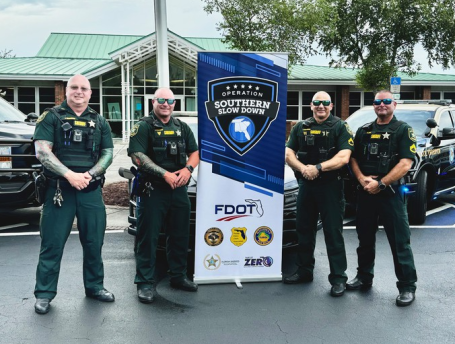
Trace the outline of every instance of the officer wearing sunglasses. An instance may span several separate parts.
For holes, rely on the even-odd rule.
[[[377,118],[374,122],[368,123],[358,129],[355,138],[355,148],[351,162],[352,170],[359,183],[356,229],[359,237],[357,277],[347,283],[347,290],[369,289],[372,285],[374,274],[375,246],[375,235],[378,227],[379,218],[385,229],[392,253],[399,292],[396,302],[396,306],[407,306],[414,302],[417,277],[410,241],[410,233],[405,195],[402,191],[403,178],[412,166],[416,150],[416,138],[412,128],[404,122],[398,120],[394,114],[396,103],[391,92],[384,90],[377,93],[373,105]]]
[[[330,292],[332,296],[340,296],[344,294],[347,277],[346,273],[347,265],[344,239],[342,234],[344,209],[345,203],[343,188],[343,181],[340,175],[340,169],[348,163],[353,149],[353,140],[352,133],[347,123],[332,115],[331,111],[333,107],[330,96],[325,92],[319,92],[314,95],[311,105],[313,117],[300,122],[292,128],[286,148],[286,163],[295,170],[299,185],[299,190],[297,204],[297,231],[299,240],[298,249],[298,270],[291,276],[284,278],[283,283],[290,284],[308,282],[312,282],[315,261],[314,254],[318,217],[321,216],[330,268],[329,281],[332,286]]]
[[[153,101],[153,110],[150,115],[141,119],[134,127],[131,133],[128,152],[139,171],[135,181],[137,208],[137,245],[135,250],[136,260],[136,276],[134,282],[137,286],[138,300],[144,303],[152,303],[155,297],[155,283],[154,279],[158,238],[162,228],[166,230],[167,260],[169,265],[170,283],[172,287],[187,291],[197,291],[198,285],[187,278],[187,256],[190,226],[190,203],[186,187],[189,182],[193,170],[199,163],[198,147],[190,127],[185,123],[171,116],[175,106],[174,92],[167,88],[160,88],[155,93]]]

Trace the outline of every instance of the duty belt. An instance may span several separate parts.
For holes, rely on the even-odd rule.
[[[59,178],[53,178],[47,177],[47,185],[53,187],[57,187],[57,181],[59,181],[59,184],[60,188],[65,189],[69,189],[73,188],[69,182],[65,179]],[[83,192],[89,192],[97,189],[98,187],[99,186],[103,184],[104,176],[98,180],[94,180],[90,182],[88,186],[80,191]]]

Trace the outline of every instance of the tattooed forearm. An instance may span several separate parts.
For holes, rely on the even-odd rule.
[[[143,153],[139,152],[138,152],[130,154],[134,164],[140,168],[141,168],[141,170],[158,177],[163,177],[164,175],[167,171],[154,163],[148,156]]]
[[[54,154],[52,151],[53,143],[49,141],[41,140],[36,140],[35,143],[35,147],[36,155],[37,159],[41,162],[44,167],[50,171],[62,177],[69,169],[64,165],[60,161]]]
[[[101,156],[97,163],[89,170],[89,172],[92,176],[96,176],[104,174],[109,166],[111,165],[113,158],[113,148],[106,148],[101,151]]]

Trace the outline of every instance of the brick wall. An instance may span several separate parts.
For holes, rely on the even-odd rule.
[[[59,105],[64,101],[65,97],[65,87],[64,82],[60,81],[56,81],[55,84],[55,105]]]

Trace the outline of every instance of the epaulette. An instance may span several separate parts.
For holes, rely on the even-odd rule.
[[[390,130],[392,131],[396,131],[401,125],[405,124],[405,122],[397,120],[396,122],[392,123],[389,127]]]
[[[332,120],[325,121],[324,123],[328,125],[328,126],[332,126],[341,120],[339,117],[333,116],[332,115]]]
[[[374,123],[374,122],[375,121],[371,122],[365,124],[361,127],[362,129],[367,131],[371,130]]]
[[[312,124],[316,123],[316,122],[313,117],[311,117],[302,121],[302,125],[306,127],[310,127]]]

